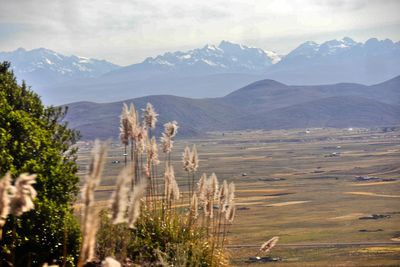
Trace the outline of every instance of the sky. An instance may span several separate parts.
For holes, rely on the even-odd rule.
[[[210,44],[218,45],[221,39],[274,51],[280,54],[286,54],[303,42],[308,41],[322,42],[333,39],[340,39],[346,36],[362,42],[370,38],[400,40],[400,0],[233,0],[211,0],[207,1],[191,0],[8,0],[0,0],[0,51],[11,51],[21,47],[28,49],[43,47],[68,55],[76,55],[108,60],[119,65],[127,65],[140,62],[146,58],[170,51],[187,50]]]

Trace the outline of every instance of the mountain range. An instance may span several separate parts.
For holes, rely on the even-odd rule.
[[[92,59],[84,57],[73,56],[66,56],[48,49],[40,48],[27,51],[23,48],[18,48],[17,50],[10,52],[0,52],[0,61],[8,61],[12,63],[12,68],[17,78],[26,80],[29,85],[33,86],[33,89],[38,89],[39,87],[43,87],[76,79],[94,77],[98,77],[119,67],[119,66],[103,60]]]
[[[272,79],[286,84],[303,85],[332,84],[342,82],[368,84],[375,84],[399,75],[400,71],[400,42],[371,38],[363,44],[346,37],[340,40],[332,40],[320,44],[309,41],[302,44],[286,55],[279,55],[273,52],[224,41],[217,46],[209,45],[184,52],[180,51],[147,58],[143,62],[122,67],[106,61],[73,56],[64,56],[53,51],[41,48],[28,51],[21,48],[11,52],[0,52],[0,60],[10,60],[18,79],[25,79],[42,98],[46,104],[62,104],[84,100],[89,101],[106,102],[150,95],[167,94],[194,98],[221,97],[252,82],[264,79]]]
[[[400,125],[400,75],[390,80],[372,86],[350,83],[344,83],[328,85],[298,86],[291,86],[272,80],[261,80],[250,84],[223,97],[214,98],[196,99],[167,95],[156,95],[109,103],[78,102],[69,104],[69,111],[66,119],[71,127],[80,130],[84,139],[103,138],[118,138],[119,116],[123,103],[133,103],[140,110],[149,102],[153,104],[160,115],[157,132],[161,132],[163,123],[174,120],[179,122],[181,136],[201,135],[211,131],[223,131],[253,129],[284,129],[318,127],[365,127],[396,126]]]

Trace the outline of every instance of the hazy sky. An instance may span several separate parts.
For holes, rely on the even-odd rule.
[[[208,1],[192,0],[0,0],[0,51],[9,51],[22,47],[29,49],[40,47],[48,48],[67,55],[71,54],[106,59],[118,64],[125,65],[138,62],[149,56],[153,56],[163,52],[190,49],[200,47],[206,44],[217,44],[222,40],[227,40],[278,52],[284,54],[306,40],[323,41],[348,36],[358,41],[364,41],[372,36],[380,39],[389,38],[395,41],[400,41],[400,1],[396,0],[234,0],[212,0]]]

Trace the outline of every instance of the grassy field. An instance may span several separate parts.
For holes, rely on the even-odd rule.
[[[186,175],[181,169],[181,155],[185,146],[196,143],[200,156],[199,174],[215,172],[221,181],[225,179],[236,182],[238,208],[237,217],[229,232],[230,239],[232,264],[246,266],[245,261],[256,253],[259,245],[273,236],[280,236],[280,241],[270,256],[279,257],[283,260],[275,263],[254,263],[253,266],[400,266],[400,130],[385,133],[379,130],[351,129],[310,129],[310,130],[231,132],[210,134],[207,138],[187,139],[177,139],[173,154],[173,158],[182,191],[186,190]],[[116,175],[123,165],[122,149],[119,144],[113,143],[111,148],[103,182],[98,194],[100,200],[108,197],[113,187]],[[91,143],[80,143],[80,154],[78,160],[81,166],[80,175],[84,176]],[[377,176],[381,180],[365,181],[356,181],[355,176]],[[377,219],[359,219],[373,214],[385,215]],[[111,163],[118,159],[121,163]]]

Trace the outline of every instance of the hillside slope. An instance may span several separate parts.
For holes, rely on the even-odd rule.
[[[160,115],[160,126],[167,121],[176,120],[181,126],[181,135],[190,136],[218,130],[269,129],[282,129],[316,127],[367,127],[400,125],[400,76],[393,79],[377,85],[367,86],[356,84],[344,84],[313,86],[290,86],[270,80],[264,80],[253,83],[238,90],[224,97],[203,99],[195,99],[166,95],[150,96],[110,103],[77,102],[69,104],[69,112],[66,118],[72,127],[81,131],[84,139],[118,137],[119,116],[123,103],[134,103],[138,109],[144,108],[147,102],[152,103]]]

